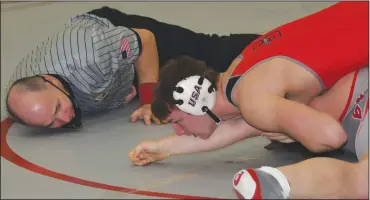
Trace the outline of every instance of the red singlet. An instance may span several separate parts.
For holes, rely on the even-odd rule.
[[[247,46],[241,54],[242,59],[232,73],[226,88],[226,94],[231,102],[231,93],[238,79],[248,72],[252,68],[256,65],[275,57],[283,57],[301,65],[314,74],[321,83],[324,90],[330,88],[342,77],[351,72],[369,65],[369,6],[368,2],[340,2],[320,11],[289,23],[281,26],[263,35]]]

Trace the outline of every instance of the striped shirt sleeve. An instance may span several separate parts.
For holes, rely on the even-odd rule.
[[[138,58],[140,54],[142,49],[141,42],[139,35],[133,30],[127,27],[119,26],[115,26],[107,19],[98,17],[94,15],[88,14],[82,14],[84,15],[79,15],[71,19],[69,23],[71,27],[78,26],[85,23],[91,28],[91,37],[93,45],[93,49],[97,54],[94,58],[104,63],[107,59],[110,60],[120,62],[122,60],[124,64],[130,64],[135,62]]]
[[[26,77],[45,74],[53,74],[60,75],[70,84],[76,99],[82,110],[87,112],[100,110],[104,110],[121,105],[125,97],[130,92],[134,75],[134,64],[139,58],[141,51],[141,42],[139,37],[134,31],[129,28],[119,26],[115,26],[107,19],[88,14],[83,14],[72,18],[68,22],[65,27],[51,36],[27,55],[23,59],[16,68],[7,86],[8,90],[16,80]]]

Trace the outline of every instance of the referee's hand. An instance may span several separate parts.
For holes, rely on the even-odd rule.
[[[134,112],[133,113],[131,116],[131,120],[132,122],[136,122],[138,120],[144,120],[144,121],[146,125],[150,125],[151,124],[151,120],[153,120],[156,125],[158,125],[162,124],[161,121],[154,116],[151,111],[151,105],[149,104],[145,104],[147,105],[143,105]]]

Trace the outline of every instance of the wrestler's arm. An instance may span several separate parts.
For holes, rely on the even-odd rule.
[[[142,47],[142,50],[139,57],[135,62],[135,70],[137,74],[138,78],[138,87],[140,102],[141,107],[134,111],[130,117],[132,122],[135,122],[139,119],[143,119],[148,126],[151,122],[151,118],[156,124],[160,124],[160,121],[152,115],[151,110],[151,104],[153,93],[154,88],[158,81],[159,71],[159,60],[157,47],[156,40],[154,35],[151,31],[144,29],[132,29],[139,35]]]
[[[161,150],[161,152],[172,155],[177,154],[189,154],[210,151],[218,149],[225,147],[242,140],[246,138],[252,137],[260,135],[260,131],[252,127],[245,122],[243,118],[234,119],[222,122],[208,139],[202,139],[198,137],[190,136],[177,136],[174,134],[162,139],[158,141],[158,146]]]
[[[250,88],[251,84],[246,81],[242,80],[239,87],[244,89],[239,92],[238,102],[244,102],[238,105],[242,113],[243,118],[251,125],[261,130],[268,132],[274,132],[285,133],[299,142],[313,152],[324,152],[340,148],[346,140],[342,138],[346,138],[346,134],[342,126],[331,116],[325,113],[313,109],[306,105],[293,101],[285,99],[282,95],[275,94],[270,91],[258,89],[258,90]],[[253,98],[250,98],[250,94],[253,89]]]
[[[136,61],[135,64],[135,68],[137,72],[139,84],[151,82],[149,83],[157,83],[158,81],[159,67],[159,63],[157,47],[156,40],[154,35],[151,31],[144,29],[133,29],[139,36],[142,43],[142,51],[139,57]]]

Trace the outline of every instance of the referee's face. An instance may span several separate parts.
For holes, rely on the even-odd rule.
[[[56,88],[51,84],[47,84],[47,89],[40,91],[34,91],[28,92],[21,94],[15,94],[9,96],[13,109],[20,118],[27,124],[31,126],[54,128],[59,128],[68,123],[75,117],[75,113],[73,108],[73,104],[66,94],[59,90],[64,88],[58,84],[54,84],[60,88],[60,89]]]
[[[53,86],[49,85],[48,89],[46,90],[44,94],[41,94],[40,103],[43,102],[45,112],[40,112],[40,117],[43,118],[43,123],[41,124],[45,127],[52,128],[58,128],[70,122],[75,116],[73,105],[71,101],[66,94],[61,91]],[[42,95],[46,95],[43,98]]]

